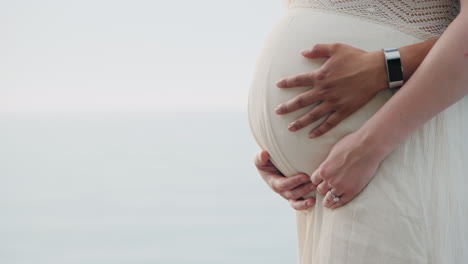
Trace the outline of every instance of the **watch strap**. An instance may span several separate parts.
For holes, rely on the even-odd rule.
[[[399,51],[397,48],[387,49],[385,48],[381,50],[383,50],[385,55],[387,72],[389,87],[391,89],[399,88],[403,85],[404,81],[403,74],[403,68],[401,64],[400,55]]]

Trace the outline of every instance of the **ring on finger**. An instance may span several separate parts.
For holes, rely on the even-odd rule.
[[[335,203],[339,201],[342,195],[339,195],[339,196],[333,193],[331,189],[330,188],[329,192],[333,198],[333,202],[335,202]]]

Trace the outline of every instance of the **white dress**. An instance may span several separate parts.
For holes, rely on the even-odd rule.
[[[371,182],[357,197],[345,206],[332,210],[322,206],[322,196],[318,194],[316,206],[306,211],[297,211],[297,222],[299,258],[301,264],[432,263],[468,263],[468,198],[465,194],[468,190],[468,98],[465,97],[442,112],[418,129],[399,146],[383,161]],[[261,148],[269,151],[273,162],[287,177],[300,172],[311,174],[326,157],[334,143],[344,136],[356,130],[378,110],[393,94],[389,90],[381,92],[367,104],[323,136],[313,139],[307,137],[308,132],[324,119],[294,133],[287,130],[288,124],[311,109],[316,105],[282,116],[274,115],[274,107],[312,87],[281,89],[275,87],[275,82],[283,77],[318,69],[325,59],[306,59],[299,54],[300,50],[311,47],[317,43],[341,42],[369,51],[399,47],[421,42],[440,36],[459,11],[459,1],[443,0],[428,1],[424,0],[291,0],[286,14],[275,26],[267,38],[263,49],[258,59],[250,90],[248,110],[251,130]]]

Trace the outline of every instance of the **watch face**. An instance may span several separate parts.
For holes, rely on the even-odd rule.
[[[389,76],[390,82],[401,81],[403,80],[403,74],[401,66],[401,63],[399,58],[395,58],[393,59],[389,59],[388,62],[388,66]]]

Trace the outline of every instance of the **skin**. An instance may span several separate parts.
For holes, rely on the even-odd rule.
[[[333,43],[331,44],[317,44],[313,48],[304,50],[300,53],[308,59],[327,58],[326,62],[317,70],[284,78],[277,82],[277,87],[285,89],[307,86],[311,86],[311,89],[280,105],[275,109],[275,113],[279,115],[287,114],[317,102],[322,102],[306,114],[290,124],[287,129],[292,132],[297,131],[317,121],[329,113],[331,113],[322,123],[310,131],[309,138],[321,136],[330,130],[369,101],[379,92],[388,88],[388,80],[383,50],[369,52],[341,43]],[[437,40],[433,39],[428,41],[399,48],[402,66],[404,70],[404,80],[407,81],[422,61]]]
[[[344,205],[356,197],[373,177],[381,162],[402,142],[417,129],[446,108],[460,100],[468,94],[468,22],[468,0],[462,0],[460,13],[444,32],[408,82],[373,116],[357,131],[348,135],[336,143],[326,159],[313,174],[312,181],[322,179],[332,190],[334,194],[341,196],[340,201],[334,204],[331,194],[327,192],[324,201],[324,207],[337,208]]]
[[[285,192],[294,190],[301,185],[314,185],[320,194],[325,195],[324,206],[332,208],[337,208],[346,204],[362,191],[374,175],[383,159],[407,137],[420,126],[452,104],[464,97],[468,92],[468,35],[468,7],[467,0],[461,0],[461,13],[449,26],[439,39],[433,43],[427,42],[400,48],[405,75],[406,83],[380,110],[357,131],[344,137],[336,143],[326,159],[312,175],[309,181],[306,177],[298,178],[296,187],[288,190],[282,189],[272,189],[283,196]],[[282,176],[268,160],[268,154],[264,151],[257,155],[257,168],[264,179],[270,185],[279,185],[288,179]],[[298,210],[304,210],[313,206],[313,202],[308,204],[306,200],[288,198],[292,207]],[[341,201],[334,203],[330,191],[337,195],[341,195]],[[429,53],[424,54],[423,50],[429,49]],[[417,48],[419,44],[420,50],[410,51]],[[413,52],[422,52],[417,55]]]
[[[388,84],[386,72],[384,55],[382,51],[367,52],[341,43],[317,44],[310,50],[303,51],[302,55],[310,59],[328,56],[328,60],[316,71],[285,78],[278,82],[279,86],[286,89],[310,85],[315,80],[310,76],[315,76],[328,70],[328,77],[321,80],[324,86],[316,85],[310,90],[279,106],[276,112],[278,114],[286,114],[299,109],[315,102],[313,98],[316,94],[322,94],[317,100],[323,101],[322,105],[339,105],[348,105],[340,111],[335,111],[334,115],[336,119],[329,118],[311,132],[318,132],[318,137],[324,134],[330,129],[370,100],[380,91],[387,88]],[[255,157],[255,163],[260,174],[271,189],[287,200],[295,210],[304,210],[313,206],[315,202],[312,197],[307,200],[300,198],[315,189],[324,196],[330,188],[321,179],[305,177],[305,173],[286,178],[269,160],[269,152],[263,151]],[[410,78],[437,40],[436,39],[399,48],[402,65],[404,69],[404,78],[405,82]],[[314,109],[295,123],[296,129],[290,127],[289,131],[296,131],[321,118],[323,115],[316,115],[318,107]],[[335,86],[326,87],[328,94],[321,92],[326,83],[335,83]],[[365,66],[355,68],[360,65]]]
[[[316,200],[313,198],[303,199],[301,198],[310,192],[316,190],[316,186],[311,183],[311,180],[309,175],[302,173],[286,178],[272,163],[269,159],[270,155],[267,151],[263,151],[256,155],[254,162],[256,167],[263,179],[270,187],[274,191],[285,199],[289,201],[290,205],[297,210],[304,210],[315,205]]]

